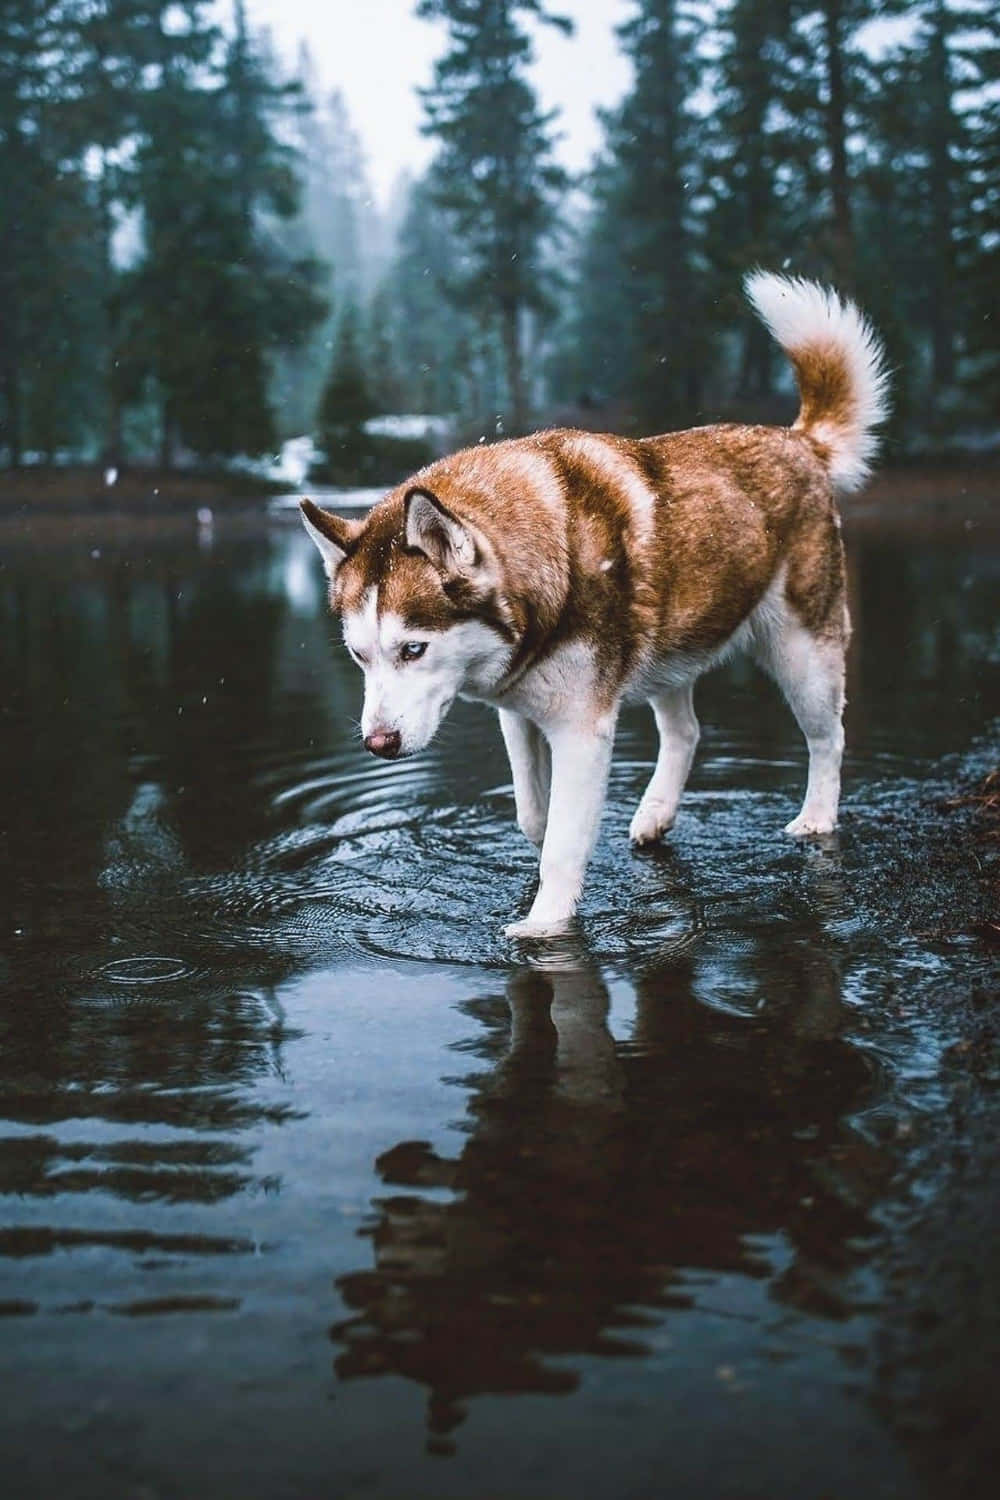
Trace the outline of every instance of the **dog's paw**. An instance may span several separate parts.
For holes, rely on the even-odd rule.
[[[630,842],[639,847],[655,843],[672,829],[676,814],[661,803],[642,803],[634,815],[629,828]]]
[[[785,827],[784,834],[794,838],[801,838],[824,835],[832,833],[836,826],[836,817],[820,814],[811,814],[803,811]]]
[[[557,919],[533,919],[529,917],[504,927],[504,935],[509,938],[522,939],[543,939],[564,936],[572,929],[573,923],[572,917]]]

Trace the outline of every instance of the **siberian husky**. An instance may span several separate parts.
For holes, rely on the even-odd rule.
[[[794,365],[802,406],[792,428],[723,424],[638,439],[560,429],[462,451],[429,465],[381,500],[363,521],[351,521],[302,500],[304,525],[320,550],[348,651],[366,676],[361,732],[370,753],[392,760],[424,749],[458,695],[495,705],[510,761],[519,828],[540,850],[540,883],[528,916],[505,929],[511,936],[543,936],[564,930],[574,916],[602,811],[618,712],[623,701],[649,701],[661,739],[655,769],[630,825],[632,842],[647,845],[671,829],[700,735],[691,693],[698,676],[737,649],[748,652],[780,685],[808,743],[808,779],[803,808],[784,831],[795,837],[825,834],[837,823],[843,743],[844,661],[849,632],[843,551],[834,494],[863,484],[887,407],[887,374],[880,340],[856,306],[811,281],[756,272],[746,278],[747,296]]]

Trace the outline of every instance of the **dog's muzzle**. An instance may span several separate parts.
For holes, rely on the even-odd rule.
[[[387,759],[393,759],[399,756],[401,749],[401,733],[397,730],[377,730],[364,737],[365,748],[374,755]]]

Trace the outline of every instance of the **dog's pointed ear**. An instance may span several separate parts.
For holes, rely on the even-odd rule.
[[[405,543],[408,548],[423,553],[442,573],[472,573],[480,561],[480,553],[473,532],[440,502],[430,491],[414,487],[405,496]]]
[[[354,546],[363,527],[363,522],[353,521],[323,510],[308,499],[303,499],[299,502],[305,528],[315,543],[322,557],[325,570],[331,582],[335,579],[337,571]]]

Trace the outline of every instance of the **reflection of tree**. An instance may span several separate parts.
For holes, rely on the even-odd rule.
[[[284,588],[284,548],[259,539],[235,543],[228,558],[197,548],[194,536],[137,547],[13,552],[0,576],[0,678],[7,689],[0,750],[0,957],[0,1114],[29,1128],[1,1142],[0,1190],[36,1197],[98,1190],[131,1201],[213,1202],[253,1182],[251,1155],[236,1141],[221,1138],[282,1115],[255,1098],[253,1084],[279,1069],[285,1027],[272,993],[297,963],[282,943],[246,945],[207,906],[198,882],[205,875],[231,881],[255,836],[270,827],[268,803],[252,773],[262,742],[278,761],[294,757],[322,717],[322,705],[303,691],[287,695],[283,676],[307,629],[316,630],[315,657],[321,659],[323,629],[317,621],[293,621]],[[165,983],[147,983],[114,965],[136,954],[167,954],[177,973]],[[66,1132],[66,1120],[93,1120],[93,1131]]]
[[[464,1399],[481,1392],[565,1392],[578,1383],[566,1356],[644,1353],[643,1327],[692,1302],[684,1277],[692,1267],[766,1277],[771,1269],[748,1237],[783,1234],[792,1251],[791,1263],[772,1287],[774,1296],[826,1316],[843,1310],[839,1282],[852,1261],[850,1241],[867,1227],[858,1199],[871,1164],[843,1120],[867,1096],[870,1074],[863,1057],[840,1037],[844,1016],[834,960],[813,932],[790,944],[785,931],[779,944],[763,935],[740,965],[752,973],[763,1009],[734,1014],[702,1004],[695,995],[721,973],[709,955],[682,956],[653,967],[638,980],[636,1030],[630,1043],[616,1046],[607,1028],[608,990],[585,953],[514,972],[506,989],[511,1018],[510,1047],[474,1085],[472,1135],[458,1159],[443,1160],[422,1142],[403,1143],[377,1159],[378,1174],[397,1192],[374,1202],[374,1267],[342,1277],[337,1286],[352,1313],[332,1330],[339,1377],[400,1373],[430,1388],[429,1424],[436,1444],[462,1419]]]

